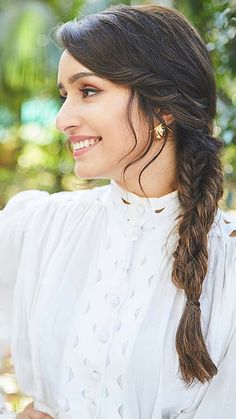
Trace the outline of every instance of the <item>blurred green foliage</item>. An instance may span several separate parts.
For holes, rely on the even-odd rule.
[[[225,174],[225,199],[223,204],[227,208],[236,208],[236,4],[235,0],[192,0],[188,1],[184,0],[177,0],[175,3],[176,7],[187,16],[198,29],[207,45],[215,71],[217,86],[217,94],[218,98],[217,102],[216,135],[224,140],[225,148],[223,159]]]
[[[110,1],[56,0],[20,0],[16,1],[6,0],[0,6],[0,202],[0,208],[13,195],[21,189],[42,189],[52,192],[92,186],[93,182],[77,179],[73,173],[74,161],[66,146],[65,140],[55,129],[54,120],[60,105],[56,88],[57,66],[61,51],[52,40],[52,28],[59,24],[75,17],[102,10],[111,4],[120,3],[119,1]],[[156,3],[171,5],[184,13],[199,30],[209,49],[216,72],[218,95],[218,114],[216,122],[216,134],[224,139],[226,145],[224,159],[226,178],[226,203],[229,207],[234,205],[234,194],[236,182],[236,28],[236,10],[234,1],[214,0],[178,0],[174,2],[162,0]],[[126,4],[135,4],[143,2],[121,1]]]

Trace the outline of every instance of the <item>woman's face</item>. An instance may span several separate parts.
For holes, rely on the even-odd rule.
[[[121,178],[122,169],[131,161],[142,152],[148,139],[148,126],[145,118],[138,109],[136,96],[134,99],[131,117],[136,134],[138,143],[134,151],[126,158],[120,162],[118,161],[127,154],[134,146],[135,140],[126,120],[127,116],[127,106],[130,95],[130,89],[123,85],[118,85],[106,79],[93,75],[89,75],[79,78],[74,76],[81,72],[85,73],[92,72],[82,65],[68,53],[64,51],[60,60],[58,74],[58,82],[61,95],[66,98],[57,116],[56,124],[59,131],[65,133],[73,143],[81,141],[77,136],[101,137],[101,141],[91,147],[85,148],[86,152],[74,152],[75,164],[75,174],[79,177],[88,179],[93,178],[113,179],[119,181]],[[156,150],[152,150],[142,164],[149,160]],[[132,175],[131,168],[126,171]],[[87,90],[81,91],[86,88]]]

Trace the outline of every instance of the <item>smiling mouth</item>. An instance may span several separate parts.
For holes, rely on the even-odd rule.
[[[99,143],[102,141],[102,137],[99,137],[94,139],[77,142],[74,142],[72,143],[73,147],[73,157],[78,157],[82,154],[86,153],[87,152],[97,145]]]

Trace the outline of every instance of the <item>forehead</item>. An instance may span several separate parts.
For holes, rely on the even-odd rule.
[[[72,73],[74,68],[77,71],[89,71],[89,69],[88,69],[81,64],[70,54],[66,51],[63,51],[63,52],[60,58],[59,63],[58,70],[58,74],[62,73],[63,71],[63,74],[68,72]]]
[[[70,76],[75,73],[86,72],[90,72],[90,70],[89,69],[85,67],[71,55],[66,51],[64,51],[61,56],[58,67],[58,79],[62,77],[66,78]]]
[[[103,78],[98,77],[93,71],[84,66],[70,54],[66,51],[64,51],[61,56],[60,59],[58,67],[58,86],[61,86],[68,83],[71,84],[75,81],[74,79],[78,80],[80,78],[84,76],[84,74],[88,75],[88,78],[94,81],[104,82],[108,83],[112,83],[110,81]]]

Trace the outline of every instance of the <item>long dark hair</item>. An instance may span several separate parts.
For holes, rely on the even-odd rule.
[[[163,122],[162,114],[168,112],[174,116],[173,130],[176,147],[178,193],[181,206],[178,222],[178,244],[174,254],[172,280],[177,287],[184,289],[186,296],[186,304],[177,330],[176,343],[182,377],[188,385],[197,380],[203,383],[210,380],[218,371],[208,352],[201,330],[201,310],[199,301],[202,290],[202,286],[208,267],[207,235],[213,223],[219,200],[223,193],[223,178],[220,158],[221,142],[213,136],[213,121],[216,110],[216,92],[214,76],[208,52],[206,47],[200,36],[182,14],[173,9],[156,5],[120,6],[113,6],[102,12],[71,21],[59,27],[57,31],[57,38],[66,50],[83,65],[97,74],[115,83],[126,85],[130,87],[130,98],[127,109],[127,118],[135,139],[135,147],[137,143],[137,137],[131,121],[131,109],[134,96],[138,97],[139,107],[147,117],[150,130],[147,147],[136,161],[142,158],[149,150],[154,140],[154,117]],[[161,149],[139,174],[139,184],[143,191],[140,181],[142,173],[149,164],[160,154]],[[127,169],[134,161],[125,166],[123,176]],[[167,131],[162,148],[164,147],[168,136]]]

